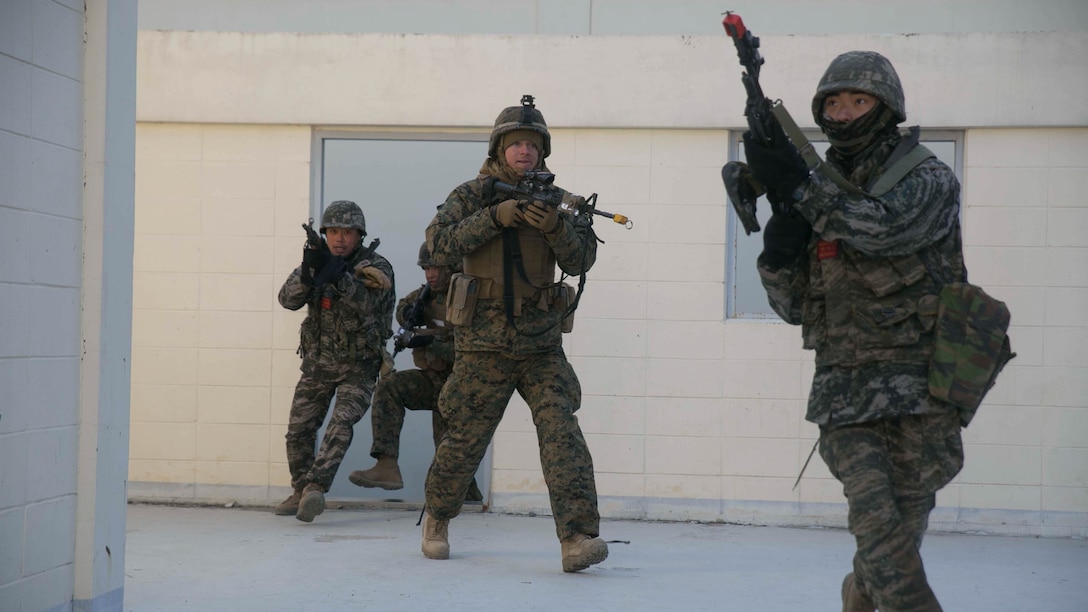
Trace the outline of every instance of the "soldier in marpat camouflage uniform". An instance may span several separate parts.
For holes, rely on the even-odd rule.
[[[426,339],[426,343],[411,348],[415,369],[393,372],[382,377],[375,391],[371,414],[373,441],[370,455],[378,461],[370,469],[353,471],[348,479],[357,486],[393,490],[403,489],[403,481],[398,462],[400,438],[405,416],[405,409],[431,411],[433,437],[436,449],[448,427],[437,408],[439,393],[452,370],[454,359],[453,327],[445,320],[446,300],[453,268],[435,265],[425,242],[420,248],[417,264],[424,270],[428,290],[423,303],[422,328],[415,330],[414,340]],[[402,298],[396,308],[396,319],[401,326],[412,325],[407,319],[410,311],[424,292],[422,286]],[[482,495],[474,479],[466,496],[466,501],[482,501]]]
[[[459,185],[441,206],[425,233],[435,262],[445,265],[463,264],[464,274],[454,275],[446,315],[455,326],[457,358],[438,405],[450,428],[437,450],[428,474],[422,550],[429,559],[445,559],[449,557],[448,522],[459,513],[472,478],[515,389],[528,404],[537,430],[541,462],[561,549],[563,571],[576,572],[606,559],[608,548],[599,535],[599,518],[592,459],[575,415],[581,400],[580,384],[562,349],[561,330],[572,288],[555,281],[556,263],[566,274],[581,275],[595,263],[597,245],[589,217],[559,214],[557,207],[511,199],[496,192],[494,182],[515,183],[529,170],[545,170],[544,160],[550,153],[550,133],[531,96],[524,96],[521,106],[507,107],[498,116],[490,138],[488,155],[477,178]]]
[[[906,119],[904,97],[898,76],[888,60],[875,52],[848,52],[830,62],[811,104],[814,117],[831,143],[826,162],[851,184],[838,185],[821,170],[810,174],[794,147],[783,138],[767,147],[745,134],[745,151],[753,176],[769,189],[769,196],[790,205],[788,214],[774,214],[766,227],[758,269],[772,307],[786,322],[802,326],[804,348],[816,351],[816,366],[806,418],[820,426],[819,451],[834,476],[842,482],[849,506],[848,525],[858,544],[852,570],[841,585],[845,612],[937,611],[941,608],[926,578],[919,549],[937,493],[962,468],[961,422],[954,407],[929,395],[926,376],[933,348],[938,293],[943,285],[965,279],[959,220],[959,185],[952,170],[934,157],[921,155],[891,171],[917,145],[918,128],[900,132],[897,126]],[[902,177],[873,196],[875,182],[884,172]]]
[[[361,246],[366,230],[364,214],[353,201],[335,201],[325,210],[320,228],[328,248],[304,247],[303,263],[291,273],[279,292],[279,304],[292,311],[307,305],[307,315],[301,326],[300,356],[302,373],[294,394],[286,437],[286,450],[294,493],[274,509],[277,515],[295,515],[298,520],[310,522],[325,509],[324,495],[329,489],[353,436],[353,428],[368,409],[376,380],[382,367],[386,341],[392,335],[391,322],[395,298],[392,267],[385,258]],[[316,434],[326,418],[334,392],[337,399],[319,449],[315,455]]]

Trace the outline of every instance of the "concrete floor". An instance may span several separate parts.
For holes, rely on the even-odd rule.
[[[840,611],[839,587],[853,555],[853,538],[843,530],[757,527],[715,524],[602,521],[602,537],[611,542],[609,559],[579,574],[562,573],[552,518],[465,512],[450,523],[451,559],[443,561],[428,560],[420,552],[419,510],[361,509],[328,510],[311,524],[273,515],[268,509],[129,505],[124,610],[134,612],[199,611],[437,610],[556,611]],[[930,533],[922,549],[930,582],[946,611],[1025,612],[1085,612],[1088,608],[1088,542],[1082,540]]]

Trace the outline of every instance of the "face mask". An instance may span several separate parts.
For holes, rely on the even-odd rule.
[[[883,133],[889,126],[894,127],[892,123],[894,117],[892,111],[881,101],[868,113],[850,122],[832,121],[825,116],[821,122],[821,129],[827,135],[830,142],[838,151],[845,155],[853,155],[861,151],[872,142],[877,135]]]

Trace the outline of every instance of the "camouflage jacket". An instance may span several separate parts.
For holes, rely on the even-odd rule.
[[[499,352],[512,357],[551,351],[561,346],[560,309],[530,300],[523,300],[520,315],[514,318],[516,329],[508,323],[502,299],[479,299],[471,324],[458,327],[455,336],[456,351],[482,351]],[[503,200],[505,196],[495,194],[485,199],[484,193],[486,180],[478,178],[462,184],[453,190],[438,210],[426,231],[428,245],[434,261],[441,265],[455,266],[462,263],[465,256],[493,241],[502,241],[502,230],[491,218],[489,207]],[[574,216],[560,213],[560,226],[553,234],[544,236],[560,270],[570,275],[580,275],[589,270],[596,261],[597,242],[589,215]],[[524,224],[520,231],[537,231]]]
[[[423,314],[424,325],[427,329],[439,331],[432,342],[426,346],[412,349],[413,361],[417,368],[422,370],[447,371],[452,369],[454,357],[453,327],[445,322],[445,305],[447,290],[432,291],[424,305]],[[398,303],[395,314],[398,324],[402,326],[406,324],[408,315],[423,289],[417,288],[401,299]],[[435,321],[443,321],[440,327]]]
[[[382,359],[387,341],[392,335],[391,325],[395,300],[395,290],[370,289],[363,284],[363,280],[354,276],[352,271],[363,259],[366,249],[360,246],[346,259],[347,271],[336,281],[325,286],[320,294],[301,281],[301,267],[296,268],[289,276],[279,291],[278,300],[283,307],[293,311],[307,305],[307,315],[301,325],[299,353],[302,358],[302,371],[309,373],[320,371],[337,372],[356,368],[366,359]],[[370,258],[370,263],[383,272],[393,281],[393,270],[389,262],[375,252]]]
[[[816,369],[806,418],[821,425],[864,422],[900,415],[948,411],[948,406],[928,396],[927,372],[934,345],[938,293],[944,284],[965,278],[959,221],[959,184],[950,167],[932,157],[914,168],[890,190],[878,197],[850,194],[817,172],[803,186],[803,195],[794,208],[813,225],[813,233],[805,253],[786,266],[774,268],[761,256],[757,268],[772,307],[784,321],[802,326],[804,348],[816,351]]]

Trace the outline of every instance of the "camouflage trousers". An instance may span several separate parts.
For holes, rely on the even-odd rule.
[[[916,415],[847,426],[836,429],[821,428],[819,445],[820,453],[831,472],[843,485],[849,508],[848,526],[856,541],[857,549],[853,561],[856,584],[876,605],[881,612],[934,612],[942,609],[927,581],[920,553],[920,549],[930,512],[935,507],[935,494],[957,474],[963,465],[963,450],[958,416],[954,411],[947,414]]]
[[[436,448],[447,428],[446,423],[437,409],[439,394],[451,370],[438,371],[413,369],[394,372],[380,379],[374,394],[371,417],[373,437],[371,456],[375,458],[382,456],[398,458],[401,433],[405,417],[404,409],[432,411],[432,433]]]
[[[286,438],[286,451],[293,489],[300,492],[309,484],[319,485],[324,492],[328,491],[353,437],[353,427],[365,414],[369,407],[380,365],[380,360],[365,360],[360,367],[348,368],[338,372],[304,372],[296,387],[291,407]],[[335,402],[320,447],[315,450],[318,432],[328,413],[335,393]]]
[[[448,520],[459,514],[466,492],[515,389],[529,406],[537,433],[540,460],[558,536],[561,540],[578,533],[595,537],[599,535],[599,515],[591,455],[574,413],[580,408],[581,390],[577,377],[559,347],[552,352],[514,359],[490,352],[466,352],[458,354],[452,373],[440,395],[439,406],[450,428],[436,450],[426,481],[426,506],[435,519]]]

